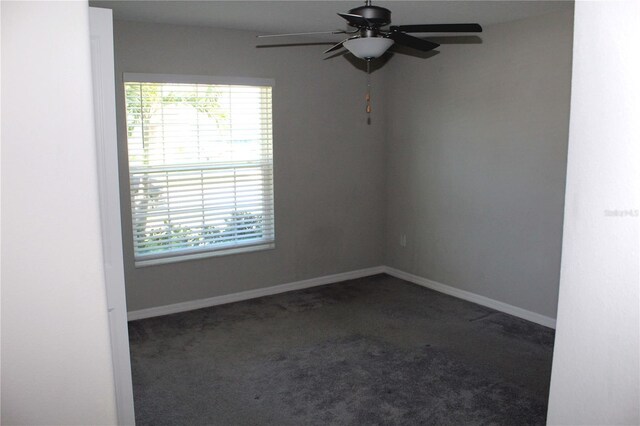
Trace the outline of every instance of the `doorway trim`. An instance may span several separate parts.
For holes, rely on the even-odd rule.
[[[118,425],[135,425],[135,420],[128,332],[120,212],[115,91],[115,84],[112,10],[90,7],[89,11],[94,104],[94,114],[102,238],[105,278],[114,380]]]

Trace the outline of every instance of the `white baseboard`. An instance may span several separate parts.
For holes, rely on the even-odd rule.
[[[481,305],[548,327],[555,329],[556,323],[555,319],[489,298],[414,275],[388,266],[380,266],[315,278],[263,288],[218,296],[128,312],[128,321],[171,314],[214,306],[297,290],[349,280],[383,273],[445,294]]]
[[[235,293],[203,299],[189,301],[168,305],[138,310],[128,312],[127,316],[129,321],[165,315],[198,309],[229,303],[292,291],[354,279],[379,274],[385,272],[385,267],[380,266],[331,275],[299,281],[263,288]]]
[[[556,325],[556,319],[533,312],[502,302],[440,283],[421,277],[393,268],[385,266],[382,271],[387,274],[406,281],[449,295],[500,311],[544,326],[555,329]]]

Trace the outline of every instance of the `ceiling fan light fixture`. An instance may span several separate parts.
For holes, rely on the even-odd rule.
[[[359,38],[351,39],[344,42],[343,46],[351,52],[355,56],[362,59],[370,59],[377,58],[384,54],[394,43],[394,40],[382,37],[361,37]]]

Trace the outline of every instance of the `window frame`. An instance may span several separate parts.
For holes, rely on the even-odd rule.
[[[125,132],[127,167],[127,173],[128,213],[131,220],[132,244],[135,268],[155,265],[181,262],[190,260],[267,250],[275,248],[275,195],[273,162],[273,130],[270,137],[271,141],[271,174],[270,179],[271,183],[272,211],[272,227],[270,233],[273,238],[269,241],[230,245],[226,248],[188,249],[143,255],[141,259],[136,255],[135,244],[135,232],[133,228],[133,214],[132,201],[129,144],[129,134]],[[123,73],[123,91],[127,83],[190,84],[195,84],[266,87],[274,88],[276,80],[267,78],[239,77],[229,77],[177,74]],[[126,99],[124,99],[124,114],[125,128],[128,121]],[[273,128],[273,92],[269,107],[271,111],[271,128]]]

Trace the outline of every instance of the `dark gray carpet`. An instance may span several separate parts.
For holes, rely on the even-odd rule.
[[[475,424],[518,425],[545,423],[554,334],[553,330],[384,275],[380,275],[321,287],[167,316],[131,322],[129,326],[136,416],[137,425],[417,425],[471,425]]]

